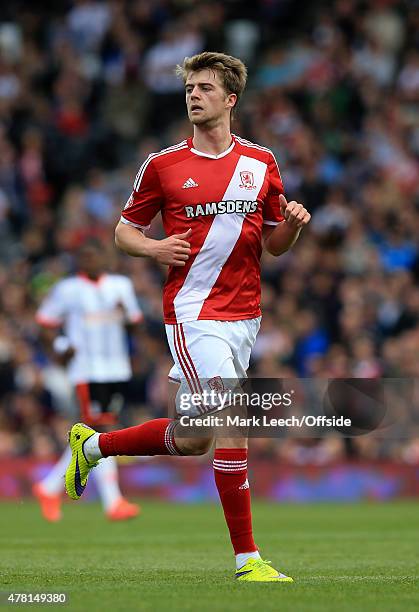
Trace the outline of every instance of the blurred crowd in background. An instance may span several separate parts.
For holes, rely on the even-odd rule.
[[[108,269],[130,275],[146,320],[131,337],[134,373],[124,425],[166,413],[168,371],[171,365],[162,319],[161,288],[167,271],[153,262],[121,255],[114,247],[113,231],[138,169],[147,154],[186,138],[192,133],[184,111],[183,85],[174,75],[174,64],[204,49],[228,52],[243,59],[249,67],[249,84],[231,131],[272,149],[277,158],[288,198],[304,202],[313,219],[291,252],[279,258],[262,256],[262,325],[253,353],[251,374],[269,377],[385,377],[413,379],[419,375],[419,51],[419,2],[415,0],[347,0],[299,2],[295,0],[213,0],[18,1],[10,0],[0,8],[0,457],[30,454],[45,458],[61,450],[69,422],[77,415],[64,370],[43,350],[33,313],[53,283],[74,271],[77,249],[89,236],[101,240],[108,259]],[[410,439],[384,446],[361,438],[347,441],[331,436],[321,441],[253,441],[258,453],[298,462],[323,462],[346,456],[396,459],[412,463],[419,461],[419,417],[410,425]],[[149,235],[164,237],[160,220],[156,218]]]

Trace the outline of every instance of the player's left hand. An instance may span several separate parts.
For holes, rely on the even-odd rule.
[[[127,312],[125,306],[121,300],[117,300],[119,301],[115,304],[115,311],[119,314],[120,314],[123,319],[129,318],[127,316]]]
[[[309,223],[311,216],[309,212],[305,209],[303,205],[295,201],[288,202],[282,193],[279,198],[281,213],[283,215],[288,226],[292,228],[298,229],[303,227]]]

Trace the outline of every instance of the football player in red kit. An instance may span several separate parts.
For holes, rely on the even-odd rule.
[[[277,163],[272,151],[230,133],[231,116],[246,84],[247,70],[239,59],[220,53],[206,52],[186,59],[177,69],[185,84],[187,113],[193,127],[193,137],[149,156],[140,169],[116,230],[116,245],[133,257],[149,257],[170,267],[163,294],[164,312],[168,342],[175,364],[170,373],[170,378],[179,380],[181,390],[197,393],[216,388],[228,389],[236,380],[245,378],[251,352],[260,324],[260,258],[263,247],[274,256],[282,255],[295,243],[302,229],[310,220],[310,215],[300,203],[286,200]],[[178,420],[156,419],[139,426],[100,435],[82,424],[74,425],[70,435],[73,457],[66,475],[67,493],[77,500],[84,490],[89,470],[103,457],[119,455],[197,455],[206,453],[214,442],[211,437],[183,437]],[[292,582],[291,578],[276,570],[261,557],[253,538],[250,491],[247,475],[247,438],[216,434],[213,465],[215,480],[236,557],[236,579],[240,581],[259,581]],[[167,237],[161,241],[148,238],[146,233],[154,217],[160,210]],[[191,416],[204,412],[202,405]]]

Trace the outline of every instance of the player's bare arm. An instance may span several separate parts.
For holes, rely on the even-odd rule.
[[[75,350],[66,336],[63,336],[60,327],[46,327],[41,324],[40,333],[40,340],[47,352],[53,355],[55,361],[65,366],[71,361],[75,354]]]
[[[189,229],[181,234],[175,234],[162,240],[157,240],[146,237],[141,230],[129,225],[119,222],[115,231],[115,243],[118,248],[128,254],[135,257],[151,257],[161,264],[173,266],[184,266],[191,253],[190,244],[188,240],[193,230]]]
[[[269,253],[275,256],[279,256],[291,248],[295,243],[298,238],[302,228],[308,224],[311,218],[310,213],[305,209],[303,205],[295,201],[288,202],[282,193],[279,197],[281,212],[284,217],[283,222],[274,227],[265,225],[263,231],[264,247]]]

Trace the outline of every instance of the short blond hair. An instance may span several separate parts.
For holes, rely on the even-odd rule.
[[[236,106],[245,88],[247,80],[247,69],[244,63],[239,59],[223,53],[206,51],[190,57],[186,57],[181,65],[176,65],[176,72],[177,76],[181,77],[185,83],[190,72],[195,72],[207,69],[215,71],[220,75],[222,83],[227,94],[234,93],[237,97]]]

